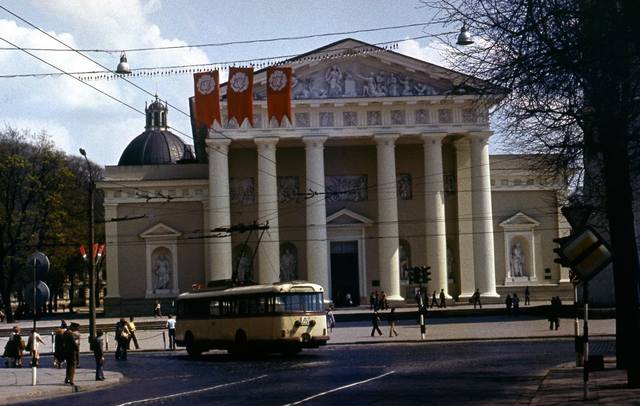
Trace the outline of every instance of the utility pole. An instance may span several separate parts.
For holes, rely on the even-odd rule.
[[[87,157],[86,152],[82,147],[78,150],[85,159],[90,180],[89,193],[89,231],[90,237],[88,258],[89,262],[89,283],[90,287],[89,304],[89,339],[91,343],[96,335],[96,317],[95,278],[96,276],[95,261],[94,257],[96,253],[94,248],[95,240],[94,215],[95,214],[94,205],[94,194],[95,184],[90,163]]]

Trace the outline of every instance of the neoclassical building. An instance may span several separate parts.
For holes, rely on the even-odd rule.
[[[154,300],[168,301],[197,284],[232,278],[267,283],[283,280],[304,279],[321,284],[338,306],[349,295],[357,304],[375,290],[384,291],[390,300],[413,300],[416,286],[409,283],[407,269],[420,264],[432,267],[428,292],[444,290],[449,298],[467,300],[477,288],[487,300],[528,287],[545,298],[568,287],[567,272],[554,263],[553,240],[566,230],[558,208],[563,185],[533,170],[534,156],[488,154],[492,134],[487,113],[499,96],[487,97],[474,90],[477,80],[453,71],[348,38],[290,60],[283,65],[293,67],[291,125],[274,126],[267,116],[265,69],[254,73],[253,126],[239,126],[224,119],[221,127],[211,128],[203,141],[196,156],[168,127],[167,107],[157,100],[147,107],[146,130],[127,146],[117,166],[107,166],[105,180],[98,185],[105,193],[105,214],[106,222],[107,264],[106,313],[116,313],[122,310],[148,312]],[[221,84],[222,110],[226,117],[226,84]],[[259,231],[236,226],[258,224]]]

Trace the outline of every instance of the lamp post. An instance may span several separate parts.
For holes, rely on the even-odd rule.
[[[90,234],[89,251],[88,257],[90,266],[89,283],[90,287],[89,304],[89,337],[90,341],[94,339],[96,334],[96,309],[95,286],[95,279],[96,275],[94,252],[95,233],[94,226],[94,193],[95,185],[92,173],[92,169],[84,149],[80,147],[79,152],[85,158],[89,175],[90,184],[89,189],[89,204],[90,208],[89,225]]]

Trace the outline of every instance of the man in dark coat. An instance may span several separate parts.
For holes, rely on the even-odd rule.
[[[374,332],[375,334],[376,330],[381,337],[382,333],[379,327],[380,319],[377,311],[374,311],[372,315],[372,327],[371,336],[374,336]]]
[[[98,330],[92,346],[95,360],[96,362],[96,375],[95,377],[96,381],[101,381],[105,379],[103,370],[104,360],[104,343],[103,332],[102,330]]]
[[[78,356],[79,356],[79,323],[72,323],[64,333],[63,338],[63,351],[66,363],[66,373],[65,382],[74,386],[74,379]]]

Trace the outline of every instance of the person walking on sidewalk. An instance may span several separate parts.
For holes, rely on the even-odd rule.
[[[66,322],[62,319],[61,326],[55,331],[54,340],[54,368],[61,368],[65,360],[63,346],[64,334],[67,327]]]
[[[380,320],[379,315],[377,311],[372,312],[372,327],[371,336],[373,337],[375,332],[377,331],[380,336],[382,336],[382,333],[379,327]]]
[[[63,348],[66,365],[65,383],[67,384],[74,385],[74,378],[77,365],[77,361],[79,354],[79,344],[78,335],[79,323],[71,323],[63,335]]]
[[[117,346],[116,350],[115,355],[116,360],[127,360],[127,348],[130,336],[130,332],[127,326],[127,324],[124,318],[122,318],[116,323],[115,335]]]
[[[507,315],[509,315],[511,314],[512,306],[513,303],[512,298],[510,294],[507,294],[507,296],[505,300],[506,309]]]
[[[28,339],[27,347],[32,359],[31,362],[31,366],[39,367],[39,361],[40,357],[39,348],[40,344],[45,344],[40,335],[34,328]]]
[[[524,292],[525,298],[524,306],[530,305],[530,293],[529,288],[527,285]]]
[[[130,349],[130,342],[133,341],[135,349],[137,350],[141,348],[140,347],[135,333],[136,332],[136,328],[133,316],[130,316],[127,325],[130,335],[129,343],[127,345],[127,349]]]
[[[480,293],[479,288],[478,290],[477,288],[472,297],[473,304],[475,309],[479,306],[480,310],[482,307],[482,305],[480,299],[481,294]]]
[[[97,330],[92,347],[95,360],[96,364],[96,370],[95,381],[101,381],[105,380],[103,369],[104,361],[104,345],[103,330]]]
[[[439,307],[442,308],[446,308],[446,296],[444,292],[444,289],[441,289],[441,291],[439,295],[440,300],[440,304]]]
[[[513,295],[512,301],[513,303],[513,314],[517,316],[519,313],[519,304],[520,300],[515,292]]]
[[[397,322],[397,316],[395,312],[396,308],[391,308],[391,310],[388,317],[388,320],[390,327],[389,337],[396,336],[398,336],[398,332],[395,330],[395,326]]]
[[[437,305],[438,302],[436,296],[436,291],[434,290],[432,294],[432,296],[430,306],[432,308]]]
[[[166,324],[166,328],[168,329],[169,345],[170,350],[175,350],[176,348],[175,342],[175,338],[176,320],[172,318],[174,317],[170,314]]]
[[[329,307],[326,314],[327,322],[327,326],[329,330],[329,332],[333,332],[332,331],[335,326],[335,317],[333,313],[333,308],[331,307]]]

